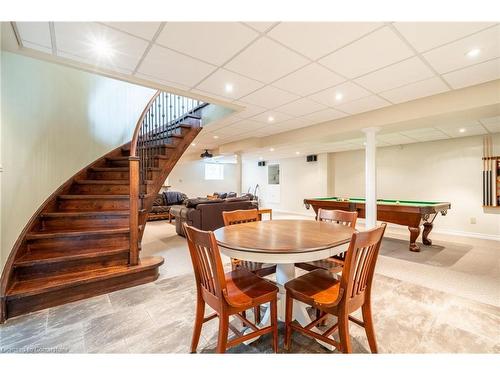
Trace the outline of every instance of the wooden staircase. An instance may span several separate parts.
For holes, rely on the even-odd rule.
[[[154,128],[148,130],[154,136],[147,140],[135,134],[132,142],[117,148],[94,162],[72,177],[47,199],[29,221],[11,251],[0,280],[0,324],[10,317],[156,280],[159,274],[159,268],[164,262],[161,257],[139,257],[140,244],[148,213],[151,209],[153,200],[173,167],[201,130],[201,120],[195,110],[163,125],[161,132]],[[144,125],[146,117],[162,95],[169,95],[158,91],[145,109],[136,129]],[[130,155],[131,151],[136,153],[139,146],[142,158]],[[145,177],[141,181],[139,172]]]

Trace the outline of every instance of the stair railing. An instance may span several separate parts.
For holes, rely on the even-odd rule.
[[[163,146],[171,142],[171,136],[183,119],[188,115],[193,113],[206,104],[197,100],[161,91],[157,91],[148,103],[141,115],[136,125],[130,147],[129,166],[130,188],[130,242],[129,265],[137,265],[139,261],[139,211],[144,208],[144,197],[147,191],[148,174],[155,165],[155,156],[159,155]]]

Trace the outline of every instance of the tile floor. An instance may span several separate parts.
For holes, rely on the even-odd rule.
[[[423,247],[421,253],[409,253],[405,232],[390,228],[383,245],[374,281],[373,304],[375,326],[380,353],[500,353],[500,275],[499,244],[494,242],[433,234],[434,243],[432,247]],[[185,240],[175,235],[174,227],[166,222],[154,222],[148,224],[143,244],[143,253],[164,255],[165,263],[161,270],[161,276],[156,282],[41,311],[25,316],[12,319],[0,327],[0,353],[18,352],[97,353],[189,353],[195,299],[195,287]],[[217,336],[217,319],[204,324],[198,352],[214,352]],[[294,333],[292,347],[293,353],[330,353],[313,340]],[[270,337],[263,337],[249,345],[240,345],[228,351],[236,353],[260,353],[271,352]],[[370,352],[363,329],[351,323],[350,330],[353,340],[353,351],[357,353]],[[280,325],[280,337],[282,341],[284,328]],[[289,217],[275,214],[275,219]]]

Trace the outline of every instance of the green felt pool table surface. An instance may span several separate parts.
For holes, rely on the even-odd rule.
[[[377,200],[377,204],[395,205],[408,206],[417,207],[430,206],[439,205],[444,202],[420,201],[396,200],[382,199]],[[364,203],[366,199],[362,198],[350,198],[346,201],[342,200],[338,197],[327,197],[325,198],[315,198],[312,200],[329,201],[349,202],[356,203]]]

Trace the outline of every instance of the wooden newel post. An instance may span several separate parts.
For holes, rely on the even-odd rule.
[[[139,261],[139,190],[139,157],[129,157],[130,194],[130,237],[129,260],[129,265],[137,265]]]

